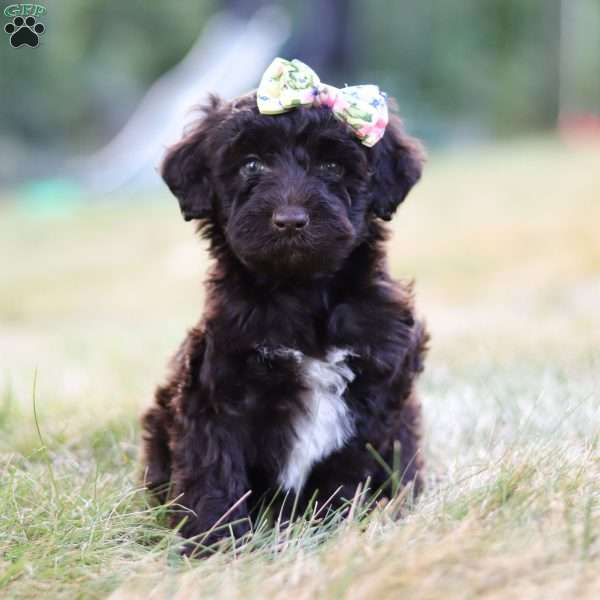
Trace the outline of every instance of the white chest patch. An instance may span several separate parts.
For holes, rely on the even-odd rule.
[[[300,492],[312,468],[315,464],[343,446],[353,435],[355,431],[353,418],[343,396],[348,384],[354,379],[355,375],[346,362],[347,358],[354,353],[348,349],[332,348],[327,354],[325,360],[320,360],[309,357],[295,350],[283,348],[276,351],[278,355],[292,358],[300,364],[303,380],[307,389],[302,397],[307,410],[299,415],[293,425],[295,434],[288,457],[279,475],[279,482],[285,490]]]

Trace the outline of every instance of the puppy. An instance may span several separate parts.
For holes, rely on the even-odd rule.
[[[143,415],[145,482],[161,501],[177,499],[171,519],[185,538],[204,533],[205,546],[231,534],[240,537],[251,527],[251,512],[260,500],[279,492],[284,512],[294,498],[299,512],[314,498],[341,507],[363,483],[390,496],[393,481],[421,490],[423,465],[420,449],[420,405],[414,389],[416,376],[422,371],[427,338],[423,324],[415,319],[411,288],[389,278],[383,248],[386,232],[384,225],[420,177],[423,157],[419,144],[405,134],[400,119],[393,114],[381,141],[367,148],[327,106],[301,107],[279,115],[259,114],[255,92],[229,102],[212,97],[201,118],[181,142],[168,150],[162,169],[163,178],[178,201],[184,218],[197,220],[199,232],[208,240],[213,263],[207,282],[206,304],[201,322],[191,329],[173,360],[167,383],[157,389],[154,405]]]

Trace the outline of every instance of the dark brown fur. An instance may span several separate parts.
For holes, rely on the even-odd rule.
[[[163,166],[163,177],[178,200],[185,219],[198,219],[199,230],[209,241],[214,264],[207,281],[207,300],[202,321],[190,331],[173,360],[168,382],[157,390],[155,404],[143,416],[145,480],[161,501],[177,497],[181,510],[173,512],[173,526],[185,519],[180,531],[187,538],[207,531],[251,489],[251,495],[233,508],[226,517],[238,537],[248,530],[252,506],[277,490],[277,476],[294,437],[293,420],[304,408],[301,397],[303,386],[295,361],[260,350],[285,346],[320,359],[330,346],[351,348],[354,354],[349,363],[356,376],[346,390],[344,399],[353,414],[357,434],[344,446],[314,466],[299,497],[300,509],[315,494],[323,500],[338,490],[333,505],[353,496],[358,485],[369,478],[372,490],[382,487],[389,493],[389,474],[366,447],[369,443],[391,467],[395,440],[401,447],[399,474],[404,484],[412,482],[417,492],[421,489],[420,404],[414,389],[415,376],[422,371],[427,335],[422,324],[414,318],[411,287],[391,280],[386,269],[383,246],[386,235],[381,219],[388,220],[421,175],[422,155],[419,145],[404,133],[400,120],[393,115],[383,140],[372,148],[364,147],[326,108],[301,108],[279,116],[259,115],[254,93],[229,103],[213,98],[204,115],[180,143],[169,150]],[[273,225],[273,213],[291,206],[311,218],[306,227],[285,235]],[[248,175],[248,157],[263,161],[264,171]],[[210,543],[229,533],[228,529],[213,531],[203,542]]]

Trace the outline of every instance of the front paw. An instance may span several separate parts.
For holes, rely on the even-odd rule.
[[[206,540],[206,542],[196,541],[190,540],[184,541],[178,546],[177,551],[180,556],[190,559],[203,559],[208,558],[221,550],[226,550],[229,543],[225,541],[225,537],[220,539],[212,540]]]
[[[179,553],[190,558],[207,558],[216,553],[227,551],[234,547],[242,544],[252,529],[248,516],[235,522],[219,524],[204,529],[197,519],[185,523],[179,530],[183,538],[188,538],[179,548]]]

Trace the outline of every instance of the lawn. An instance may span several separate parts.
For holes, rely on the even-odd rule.
[[[319,513],[307,515],[289,530],[269,529],[259,524],[247,546],[195,563],[178,558],[177,536],[164,527],[164,508],[149,506],[138,482],[138,416],[165,372],[165,362],[201,310],[206,254],[166,191],[149,198],[123,195],[83,205],[72,203],[32,208],[33,203],[0,202],[0,596],[10,598],[272,598],[405,598],[418,599],[515,598],[600,598],[600,146],[568,147],[554,140],[535,140],[432,156],[423,181],[397,214],[389,247],[391,268],[396,277],[415,278],[418,305],[433,334],[432,348],[420,386],[424,400],[428,490],[400,521],[393,521],[394,503],[364,516],[358,497],[352,520],[323,522]]]

